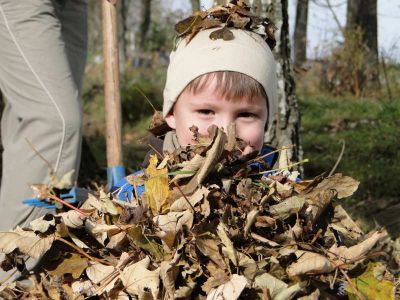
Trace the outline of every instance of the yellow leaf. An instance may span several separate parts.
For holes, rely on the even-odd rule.
[[[168,207],[168,203],[167,199],[169,194],[168,177],[168,171],[167,167],[161,169],[157,169],[158,160],[156,155],[150,157],[149,165],[146,170],[146,174],[148,178],[145,183],[145,193],[148,205],[153,215],[157,215],[162,212],[165,212]]]
[[[50,288],[48,291],[49,297],[50,299],[55,300],[59,300],[61,299],[61,295],[60,294],[56,288]]]
[[[374,276],[374,269],[379,268],[383,265],[379,263],[369,263],[367,268],[363,274],[356,278],[352,279],[353,284],[358,289],[358,294],[349,284],[346,290],[348,294],[350,300],[357,299],[359,294],[360,294],[366,297],[366,299],[385,300],[395,300],[395,287],[392,281],[384,280],[380,280]]]

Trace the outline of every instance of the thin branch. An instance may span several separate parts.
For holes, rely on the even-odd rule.
[[[341,140],[342,144],[342,148],[337,160],[335,164],[332,168],[329,174],[328,173],[328,177],[332,175],[335,171],[339,164],[342,159],[345,149],[345,141],[343,140]]]
[[[175,185],[178,189],[179,191],[182,195],[191,208],[194,213],[195,211],[195,209],[194,208],[186,196],[183,192],[180,187],[176,182]]]
[[[80,248],[72,243],[64,239],[65,238],[58,237],[57,240],[58,240],[73,248],[75,250],[80,254],[85,257],[92,261],[96,261],[100,263],[112,266],[112,264],[111,264],[105,260],[101,259],[99,259],[90,255],[85,252]]]
[[[49,169],[50,175],[53,176],[55,175],[55,172],[52,166],[49,161],[45,159],[33,145],[29,140],[30,139],[25,138],[26,141],[30,147],[35,153],[41,159],[46,163]]]
[[[339,20],[330,2],[330,0],[325,0],[327,4],[327,6],[331,12],[337,25],[343,36],[345,35],[345,33],[344,29]]]
[[[58,202],[76,211],[86,217],[90,218],[90,215],[89,215],[83,211],[70,204],[66,202],[54,195],[50,194],[48,194],[48,197],[53,200]]]
[[[289,169],[295,166],[303,164],[309,162],[309,159],[305,159],[296,163],[291,164],[288,166],[283,168],[279,168],[265,171],[252,174],[249,174],[249,176],[256,175],[262,175],[267,173],[272,172],[280,171],[285,169]]]

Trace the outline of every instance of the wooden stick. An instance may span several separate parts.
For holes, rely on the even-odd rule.
[[[117,14],[116,5],[111,3],[107,0],[102,0],[102,23],[103,45],[104,73],[105,108],[106,122],[107,167],[110,167],[122,166],[122,136],[121,105],[119,85],[120,85],[119,70],[118,42],[117,23]]]

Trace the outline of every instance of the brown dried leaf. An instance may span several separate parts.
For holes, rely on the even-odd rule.
[[[308,216],[308,220],[313,223],[314,223],[325,210],[327,206],[331,203],[331,201],[336,194],[336,190],[321,190],[321,192],[317,194],[314,195],[314,197],[307,199],[308,208],[306,210],[306,215]]]
[[[206,198],[209,193],[208,189],[204,187],[200,187],[196,192],[190,196],[186,197],[187,196],[183,196],[176,200],[171,204],[170,211],[177,211],[175,212],[189,210],[196,206],[199,202]]]
[[[231,13],[230,16],[230,22],[232,22],[234,27],[237,28],[242,29],[252,20],[248,17],[243,17],[236,13]]]
[[[171,262],[163,261],[161,262],[160,271],[160,277],[167,294],[170,299],[174,299],[175,289],[175,282],[177,277],[179,273],[179,269],[180,268],[175,265],[171,264]]]
[[[208,294],[212,289],[217,287],[229,281],[229,278],[225,271],[223,269],[219,269],[217,268],[211,272],[210,273],[211,275],[203,285],[202,288],[203,291]]]
[[[254,285],[262,289],[263,288],[267,288],[269,294],[273,300],[276,296],[278,294],[283,290],[287,288],[288,285],[284,282],[269,274],[269,273],[265,273],[258,276],[254,279]]]
[[[104,282],[108,282],[107,284],[103,286],[100,290],[97,290],[97,295],[101,294],[104,291],[109,291],[113,288],[115,283],[119,277],[120,276],[110,277],[112,273],[116,273],[117,270],[115,267],[111,266],[104,265],[99,263],[95,263],[91,262],[91,266],[89,266],[86,270],[86,274],[89,279],[95,284],[101,284]],[[113,280],[108,280],[108,279],[112,279]]]
[[[85,228],[86,232],[93,236],[100,244],[104,246],[104,243],[108,237],[107,235],[107,231],[95,232],[95,230],[99,230],[96,228],[100,228],[100,226],[106,225],[102,223],[97,223],[90,220],[87,220],[85,223]]]
[[[68,234],[71,239],[79,248],[86,249],[91,248],[87,245],[82,241],[74,234],[70,232],[68,233],[70,234]]]
[[[214,262],[217,266],[223,270],[226,268],[225,262],[224,261],[219,251],[219,249],[217,241],[213,239],[200,238],[196,238],[195,242],[197,247],[200,251],[204,255],[210,258],[210,260]]]
[[[175,30],[178,34],[180,36],[190,32],[196,26],[200,25],[202,22],[202,17],[200,16],[191,16],[179,22],[175,25]]]
[[[122,271],[121,278],[123,284],[127,292],[132,296],[136,296],[140,299],[145,299],[151,296],[155,299],[158,299],[159,290],[160,282],[160,268],[153,271],[148,270],[150,263],[150,259],[151,258],[147,257],[142,260],[134,264],[127,267]]]
[[[233,32],[226,27],[223,27],[223,28],[216,30],[211,33],[209,37],[213,40],[222,39],[226,41],[229,41],[234,39],[234,37]]]
[[[221,26],[222,24],[222,22],[220,20],[212,18],[205,18],[202,22],[199,27],[201,27],[203,31],[204,30]]]
[[[226,232],[227,229],[225,225],[221,222],[220,222],[217,228],[217,233],[222,242],[224,246],[222,249],[224,255],[225,255],[231,260],[235,267],[238,265],[238,259],[237,255],[236,250],[232,242],[228,236]]]
[[[191,177],[200,169],[203,164],[206,158],[198,154],[196,154],[192,159],[188,161],[185,161],[177,166],[181,167],[182,168],[178,171],[182,172],[182,173],[175,175],[175,177],[169,182],[172,183],[177,182],[179,179]],[[194,173],[189,173],[189,172],[193,172]]]
[[[175,243],[175,238],[178,233],[182,230],[183,226],[187,227],[189,230],[193,224],[193,213],[187,210],[183,212],[170,212],[166,215],[159,215],[153,218],[155,225],[159,228],[161,232],[159,236],[163,241],[169,249],[172,249]]]
[[[369,237],[362,242],[354,246],[348,248],[344,246],[337,247],[336,243],[329,249],[329,253],[332,259],[345,262],[350,261],[356,260],[366,255],[376,244],[379,240],[384,238],[388,236],[386,229],[381,231],[376,231]]]
[[[71,274],[74,279],[78,279],[88,266],[88,262],[86,258],[81,257],[81,255],[73,253],[71,255],[63,259],[59,265],[53,270],[48,270],[48,273],[52,275],[53,276],[62,276],[66,274]]]
[[[115,216],[119,214],[118,210],[114,203],[111,200],[110,196],[105,193],[105,192],[101,190],[99,199],[102,206],[101,212],[102,211],[103,213],[107,213]]]
[[[345,237],[353,240],[357,240],[364,234],[363,232],[359,227],[351,218],[343,208],[341,205],[337,205],[334,209],[334,215],[332,219],[332,223],[330,225],[332,228],[338,231],[344,235]]]
[[[207,296],[207,300],[219,300],[228,299],[233,300],[238,299],[240,295],[246,286],[247,284],[247,279],[243,276],[239,276],[241,275],[234,274],[229,281],[221,285],[217,288],[212,289],[208,295]]]
[[[280,203],[273,205],[270,207],[270,211],[272,215],[281,219],[285,219],[289,217],[290,215],[298,213],[303,207],[305,202],[305,199],[299,196],[293,196],[289,198],[288,198]]]
[[[286,289],[282,290],[274,299],[275,300],[288,300],[293,299],[296,295],[298,293],[304,291],[305,287],[307,286],[307,282],[299,282],[295,284],[294,284]]]
[[[37,232],[46,233],[50,228],[54,228],[56,225],[56,221],[54,217],[50,215],[46,215],[46,216],[36,219],[30,222],[30,226],[33,231]],[[49,219],[48,216],[51,216]]]
[[[322,274],[332,272],[336,267],[336,265],[323,255],[316,253],[305,251],[299,250],[294,253],[298,259],[297,261],[289,265],[287,269],[287,273],[289,277],[297,276],[305,274]]]
[[[246,222],[244,228],[244,233],[246,237],[252,226],[255,222],[256,221],[256,217],[260,214],[260,212],[257,208],[253,208],[253,210],[248,213],[246,217]]]
[[[32,257],[37,258],[41,257],[44,253],[48,251],[52,245],[55,239],[55,235],[52,235],[41,237],[37,235],[32,231],[25,231],[17,227],[17,229],[13,231],[7,232],[0,232],[0,251],[7,254],[13,251],[18,248],[21,252]]]
[[[118,249],[122,248],[122,246],[128,242],[127,235],[127,233],[123,231],[111,236],[109,241],[106,246],[106,248],[111,249]]]
[[[352,195],[358,188],[360,182],[355,180],[348,176],[344,176],[338,173],[326,178],[320,183],[317,186],[312,192],[317,193],[321,190],[327,190],[331,189],[337,191],[337,198],[340,199],[348,197]]]
[[[226,143],[227,137],[223,131],[218,129],[214,124],[208,128],[209,135],[212,140],[211,147],[206,154],[206,158],[202,166],[196,174],[189,182],[189,183],[182,188],[182,190],[185,195],[189,195],[193,193],[197,189],[198,185],[202,183],[210,172],[213,170],[217,162],[220,158],[224,150],[224,147]]]
[[[83,227],[84,221],[86,218],[87,217],[78,212],[74,210],[69,210],[69,211],[62,213],[56,215],[62,217],[64,223],[67,227],[71,228],[78,229]]]

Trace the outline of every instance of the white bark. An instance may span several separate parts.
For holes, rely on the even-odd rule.
[[[293,76],[292,65],[290,58],[290,48],[287,0],[262,0],[263,5],[262,10],[263,14],[272,20],[278,29],[276,33],[277,44],[274,50],[274,54],[277,61],[277,67],[278,85],[277,89],[278,101],[278,114],[276,124],[266,132],[265,141],[278,148],[294,145],[289,154],[289,158],[293,161],[299,161],[301,158],[301,152],[299,134],[300,122],[300,118],[297,100],[295,93],[295,84]]]

